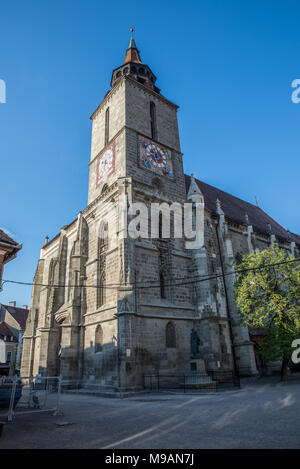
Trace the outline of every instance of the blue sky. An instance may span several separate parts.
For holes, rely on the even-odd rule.
[[[46,235],[53,238],[62,226],[72,221],[87,202],[91,123],[89,117],[109,89],[111,71],[122,63],[129,40],[131,24],[135,26],[135,39],[143,61],[149,65],[158,78],[157,84],[165,96],[180,105],[179,124],[185,171],[194,173],[201,179],[250,202],[257,196],[259,205],[286,228],[300,233],[299,208],[299,152],[300,106],[291,102],[291,81],[300,77],[300,2],[291,0],[227,1],[126,1],[67,0],[19,1],[1,3],[0,54],[0,79],[5,80],[7,88],[7,104],[0,104],[0,189],[1,211],[0,225],[24,246],[17,259],[5,266],[4,279],[32,281],[41,246]],[[31,287],[5,285],[0,301],[16,300],[18,304],[29,304]]]

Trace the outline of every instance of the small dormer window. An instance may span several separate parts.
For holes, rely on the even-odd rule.
[[[143,68],[139,68],[139,74],[144,75],[145,74],[145,70]]]

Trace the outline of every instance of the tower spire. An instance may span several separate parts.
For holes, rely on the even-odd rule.
[[[129,46],[127,50],[126,49],[126,54],[124,62],[124,64],[131,62],[138,63],[142,63],[139,53],[139,52],[136,46],[135,41],[133,37],[133,33],[134,31],[133,27],[130,28],[131,36]]]
[[[141,84],[153,90],[157,93],[160,93],[160,89],[155,86],[156,78],[149,66],[143,63],[142,61],[133,36],[134,28],[131,26],[130,31],[131,35],[128,49],[126,51],[125,59],[122,65],[117,68],[113,70],[111,82],[111,86],[114,86],[117,81],[123,76],[126,75],[135,80]]]
[[[131,37],[129,45],[128,49],[129,48],[135,48],[136,50],[136,46],[133,36],[134,29],[132,26],[130,29],[131,35]]]

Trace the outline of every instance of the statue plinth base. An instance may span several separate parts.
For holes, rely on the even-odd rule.
[[[198,357],[192,357],[190,361],[190,373],[191,375],[196,374],[206,374],[206,371],[205,364],[204,360]]]
[[[205,364],[204,360],[198,357],[192,357],[190,361],[190,375],[185,378],[185,382],[184,384],[186,389],[197,390],[203,390],[216,391],[216,382],[212,380],[212,379],[206,372]]]

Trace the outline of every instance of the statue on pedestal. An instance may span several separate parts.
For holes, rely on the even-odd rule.
[[[191,345],[191,358],[199,358],[199,350],[200,340],[197,332],[196,329],[193,328],[191,331],[191,339],[190,337]]]

